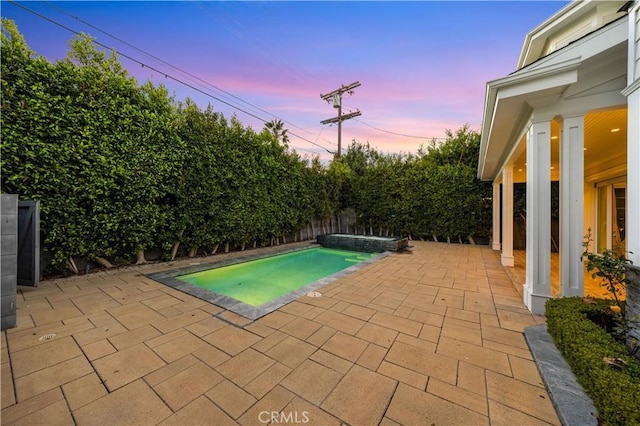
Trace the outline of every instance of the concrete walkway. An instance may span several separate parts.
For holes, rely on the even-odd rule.
[[[18,298],[18,327],[2,333],[1,424],[92,425],[203,425],[289,423],[325,425],[521,425],[560,424],[523,337],[523,328],[545,321],[528,313],[496,254],[488,248],[413,241],[413,251],[394,254],[321,288],[322,298],[303,297],[254,322],[156,282],[142,274],[189,265],[192,260],[144,266],[44,282],[38,289],[22,288]],[[216,261],[219,255],[198,261]]]

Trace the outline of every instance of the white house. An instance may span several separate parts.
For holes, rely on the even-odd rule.
[[[551,297],[551,223],[550,219],[551,181],[559,181],[560,193],[559,291],[561,296],[584,295],[584,268],[580,259],[584,237],[590,228],[597,251],[623,246],[636,266],[640,263],[640,1],[573,1],[535,28],[526,36],[515,72],[487,83],[478,173],[480,179],[493,182],[493,250],[501,250],[502,265],[513,266],[513,182],[526,182],[526,280],[523,293],[525,304],[534,314],[544,314],[544,302]]]

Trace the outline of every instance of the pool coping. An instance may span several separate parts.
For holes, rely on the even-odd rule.
[[[268,314],[308,293],[318,290],[328,284],[367,266],[393,253],[389,251],[376,253],[370,258],[328,276],[315,281],[278,298],[258,306],[252,306],[228,296],[198,287],[176,278],[178,276],[222,267],[299,251],[322,247],[318,244],[311,244],[310,246],[286,249],[266,254],[251,254],[204,264],[196,265],[159,272],[144,275],[149,278],[187,294],[221,307],[253,321]]]

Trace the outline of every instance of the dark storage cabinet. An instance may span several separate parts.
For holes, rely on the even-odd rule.
[[[1,250],[0,254],[1,266],[1,279],[0,283],[1,289],[1,330],[5,329],[15,327],[16,323],[17,268],[18,226],[18,196],[13,194],[0,194],[0,242]]]

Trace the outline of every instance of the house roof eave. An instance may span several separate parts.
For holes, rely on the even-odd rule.
[[[520,134],[513,127],[522,121],[519,117],[529,102],[535,101],[536,97],[547,96],[549,90],[558,88],[559,91],[577,80],[577,70],[581,63],[581,58],[576,58],[533,70],[524,69],[502,78],[487,82],[478,168],[478,178],[482,180],[495,180],[500,170],[501,165],[487,166],[487,158],[492,150],[492,141],[497,139],[506,140],[501,149],[494,149],[501,152],[511,152],[518,140],[511,135]],[[507,130],[496,130],[494,126],[496,114],[501,102],[508,102],[512,103],[505,113],[510,115],[512,126]]]

